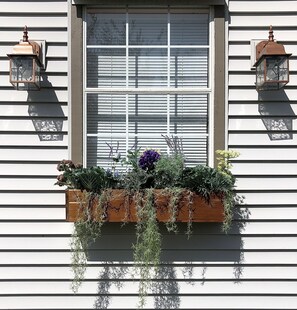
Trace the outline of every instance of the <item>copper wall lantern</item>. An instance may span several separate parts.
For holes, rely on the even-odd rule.
[[[43,58],[44,50],[40,44],[34,41],[28,41],[28,35],[27,26],[25,26],[23,34],[23,40],[18,44],[14,46],[11,54],[7,54],[10,60],[10,83],[18,90],[40,90],[40,71],[44,66]]]
[[[256,45],[256,62],[254,65],[256,69],[256,86],[257,90],[276,90],[280,89],[286,85],[289,81],[289,57],[293,54],[288,54],[286,53],[283,45],[278,43],[274,41],[274,37],[273,33],[272,26],[270,26],[269,35],[269,39],[266,41],[262,41]]]

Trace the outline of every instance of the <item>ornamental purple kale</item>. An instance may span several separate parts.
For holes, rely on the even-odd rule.
[[[153,170],[156,162],[160,159],[160,155],[156,150],[150,149],[145,151],[144,151],[142,155],[140,156],[139,161],[139,165],[143,170],[147,170],[148,171]]]

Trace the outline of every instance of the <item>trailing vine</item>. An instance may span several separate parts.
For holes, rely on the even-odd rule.
[[[188,206],[188,216],[187,227],[186,234],[188,238],[189,239],[192,233],[193,215],[193,197],[194,193],[190,191],[187,190],[186,193],[186,198],[188,202],[187,204]]]
[[[168,206],[168,211],[170,216],[168,221],[164,222],[166,227],[168,232],[173,232],[177,233],[178,231],[177,223],[176,223],[180,201],[183,197],[182,193],[183,195],[184,189],[182,188],[174,187],[172,188],[167,188],[163,191],[167,198],[168,197],[169,197]]]
[[[136,224],[136,243],[132,246],[134,253],[134,262],[140,276],[139,289],[139,308],[143,307],[145,303],[145,298],[149,289],[151,284],[152,274],[158,267],[160,262],[161,248],[161,235],[156,217],[156,209],[154,206],[154,192],[152,188],[146,189],[144,194],[140,192],[136,193],[136,207],[138,220]]]
[[[74,224],[74,230],[70,244],[72,257],[71,258],[71,264],[74,276],[72,283],[72,289],[74,293],[76,293],[81,284],[85,274],[88,256],[88,248],[90,243],[93,242],[101,236],[101,229],[104,223],[105,217],[105,211],[110,194],[109,191],[104,191],[100,194],[92,192],[83,191],[81,197],[77,197],[77,201],[79,202],[79,209],[77,221]]]

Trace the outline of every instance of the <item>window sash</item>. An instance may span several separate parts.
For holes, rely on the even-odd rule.
[[[86,68],[85,103],[85,127],[85,148],[88,165],[98,165],[99,161],[93,161],[99,156],[101,166],[110,164],[110,160],[106,157],[108,149],[105,142],[112,143],[119,141],[123,152],[127,151],[137,139],[142,147],[151,146],[165,150],[165,141],[160,134],[177,135],[184,139],[184,150],[191,164],[206,164],[209,150],[209,119],[212,96],[209,78],[210,58],[210,45],[170,45],[170,30],[166,45],[130,45],[126,36],[126,45],[99,45],[95,44],[85,45],[86,55],[93,50],[100,50],[107,55],[109,50],[113,50],[115,56],[124,52],[124,58],[119,57],[113,60],[117,63],[122,62],[122,66],[114,68],[114,75],[120,74],[118,79],[102,81],[96,81],[88,84],[88,77],[92,76]],[[171,117],[170,102],[174,96],[206,96],[207,101],[202,108],[207,111],[203,121],[197,122],[195,131],[187,122],[182,123],[182,129],[173,131],[172,127],[181,125],[179,116]],[[165,118],[153,127],[145,124],[150,124],[155,117],[136,116],[131,114],[131,96],[138,96],[151,94],[164,96],[164,103],[159,106],[166,107],[163,114],[158,118]],[[125,103],[120,114],[113,113],[108,116],[104,113],[96,120],[92,120],[88,99],[92,95],[98,95],[103,96],[108,94],[114,96],[123,96]],[[144,63],[143,68],[145,72],[142,84],[136,81],[134,72],[136,67],[131,64],[136,60],[131,56],[133,50],[137,52],[143,51],[148,54],[153,49],[152,55],[162,48],[166,53],[163,75],[163,84],[156,77],[160,63],[155,62],[151,58],[151,71],[147,64],[148,59],[142,59]],[[204,63],[198,60],[196,66],[196,75],[200,77],[204,74],[204,78],[200,84],[191,83],[191,59],[185,57],[183,66],[173,58],[177,51],[185,52],[192,49],[198,51],[206,51],[207,59]],[[131,119],[138,124],[139,133],[133,132],[131,125]],[[112,60],[107,58],[100,65],[106,68]],[[178,77],[179,71],[184,73],[180,84]],[[100,122],[103,127],[94,132]],[[117,109],[117,103],[110,105],[113,109]],[[97,68],[90,66],[96,75]],[[156,85],[149,82],[155,78]],[[170,122],[175,118],[175,126]],[[117,118],[116,122],[112,122],[112,118]],[[93,121],[93,129],[90,124]],[[108,130],[108,126],[114,127]],[[178,69],[174,72],[174,67]],[[138,70],[142,68],[138,66]]]

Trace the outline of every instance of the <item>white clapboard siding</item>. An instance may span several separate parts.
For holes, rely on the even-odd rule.
[[[257,179],[257,183],[255,183],[255,179],[254,178],[246,177],[247,178],[239,177],[237,180],[237,186],[242,190],[295,190],[296,188],[297,181],[297,177],[274,177],[276,178],[270,177],[264,177],[258,176]]]
[[[43,205],[43,206],[33,208],[27,207],[20,207],[16,208],[10,207],[0,207],[0,218],[3,220],[36,220],[34,221],[41,220],[59,220],[64,221],[66,215],[64,206],[59,207],[57,208],[53,207],[49,207],[49,208]],[[66,245],[69,245],[69,241],[68,244]]]
[[[253,66],[253,64],[251,64],[251,59],[250,61],[249,56],[245,56],[241,58],[243,59],[230,58],[229,63],[229,71],[232,71],[232,74],[239,72],[250,74],[252,74],[251,71],[251,66]],[[297,70],[297,60],[293,58],[290,58],[290,69],[291,73]],[[291,76],[290,74],[290,79],[295,76],[293,73]]]
[[[234,265],[234,261],[228,260],[226,258],[234,256],[235,257],[239,257],[239,253],[244,264],[277,264],[282,260],[282,264],[286,264],[294,265],[297,258],[296,252],[275,250],[267,252],[263,251],[249,252],[234,250],[219,250],[215,251],[211,250],[191,250],[191,253],[186,253],[186,254],[179,252],[174,255],[174,260],[185,263],[191,256],[191,262],[197,264],[195,263],[216,264]],[[68,264],[71,260],[71,253],[68,251],[54,251],[26,252],[6,251],[0,255],[0,264],[11,264],[34,265],[32,264],[45,265],[49,264],[54,265]],[[88,260],[88,264],[93,265],[100,264],[110,260],[115,261],[120,258],[130,259],[129,263],[132,263],[132,255],[131,250],[110,250],[103,253],[94,253],[99,259]],[[172,251],[163,251],[163,260],[171,262],[170,258],[173,258]]]
[[[47,50],[46,57],[49,58],[61,58],[59,57],[67,58],[68,49],[67,44],[66,42],[61,43],[60,41],[59,45],[56,44],[51,42],[47,42]],[[15,44],[17,44],[22,35],[22,31],[20,30],[19,38],[15,40],[9,40],[7,44],[8,45],[1,46],[0,53],[0,57],[6,58],[8,54],[12,52],[12,49]],[[42,35],[41,35],[40,39],[44,39]]]
[[[265,27],[262,27],[261,30],[252,30],[248,28],[246,29],[233,29],[230,33],[229,40],[233,42],[231,43],[240,42],[249,42],[251,39],[256,40],[266,40],[268,39],[268,35],[269,25],[266,24]],[[289,31],[286,29],[276,29],[274,32],[275,39],[278,41],[284,41],[289,42],[291,43],[296,41],[297,30],[293,30]],[[266,29],[262,29],[265,28],[266,26]]]
[[[11,86],[11,89],[1,89],[1,101],[5,102],[12,102],[12,104],[15,102],[21,102],[19,101],[25,102],[29,101],[31,105],[32,104],[37,101],[31,99],[35,98],[39,100],[36,102],[48,102],[52,100],[54,102],[67,102],[68,98],[68,94],[67,90],[60,90],[58,89],[53,91],[49,89],[44,88],[39,91],[38,94],[30,95],[26,92],[20,91],[15,91]]]
[[[67,76],[48,76],[47,79],[47,83],[50,83],[51,86],[56,87],[67,87]],[[9,74],[7,73],[6,75],[0,76],[0,85],[2,85],[4,87],[10,87],[11,85],[9,81]]]
[[[40,116],[43,117],[59,118],[68,116],[68,107],[62,101],[61,103],[57,102],[51,102],[49,103],[45,101],[44,103],[39,101],[40,102],[21,102],[13,103],[9,104],[8,102],[4,102],[4,103],[0,105],[0,116],[11,116],[11,118],[20,116],[23,117],[28,117],[32,116],[36,117]],[[50,96],[48,99],[50,100]]]
[[[287,116],[291,116],[293,120],[295,120],[295,116],[297,112],[297,105],[295,101],[289,103],[284,100],[280,101],[272,101],[272,97],[270,100],[262,101],[247,101],[239,100],[235,102],[231,102],[229,105],[229,116],[245,116],[243,117],[252,116],[256,116],[261,120],[261,107],[265,107],[266,111],[266,115],[264,110],[263,114],[267,116],[271,114],[273,118],[279,116],[273,111],[281,109],[283,111],[279,115],[284,117]]]
[[[260,306],[264,309],[281,309],[283,310],[296,309],[297,297],[291,296],[217,296],[201,296],[182,296],[176,300],[171,300],[156,298],[156,300],[152,297],[147,298],[146,308],[153,309],[155,305],[166,304],[169,302],[178,305],[182,309],[218,309],[216,305],[220,304],[220,309],[241,309],[244,299],[244,307],[247,309],[259,309]],[[5,309],[9,306],[13,307],[13,309],[41,309],[46,304],[47,308],[52,309],[93,309],[95,303],[103,305],[107,302],[110,309],[137,309],[138,300],[138,296],[127,296],[110,296],[110,298],[106,298],[91,296],[57,296],[53,297],[45,296],[12,297],[8,296],[2,297],[2,302],[0,309]],[[134,307],[130,305],[135,305]]]
[[[266,206],[249,206],[245,208],[244,206],[243,206],[237,209],[239,214],[235,213],[234,218],[242,221],[242,214],[246,214],[245,217],[249,220],[253,221],[254,220],[260,220],[265,221],[273,220],[284,221],[296,220],[297,218],[297,211],[295,206],[293,205],[288,207],[280,206],[275,206],[271,205],[264,207]],[[290,239],[286,240],[289,242]],[[260,245],[263,247],[263,244]]]
[[[9,120],[6,118],[2,120],[0,116],[0,131],[9,132],[19,131],[21,127],[23,132],[31,132],[38,129],[39,127],[39,131],[49,131],[58,132],[59,127],[58,126],[59,124],[60,126],[63,131],[67,131],[68,126],[68,122],[62,120],[58,118],[50,117],[42,117],[39,119],[37,118],[41,116],[35,116],[33,120],[32,119],[26,120],[20,119],[22,120],[10,119]],[[55,125],[56,122],[56,127]]]
[[[249,160],[254,162],[266,160],[280,160],[284,162],[285,164],[286,160],[296,160],[297,152],[296,148],[290,148],[287,146],[282,146],[278,148],[272,147],[264,147],[262,148],[253,146],[251,147],[247,147],[236,145],[237,146],[232,146],[232,149],[237,149],[240,153],[239,161],[240,160]],[[239,173],[241,172],[236,172]]]
[[[45,238],[39,236],[33,237],[21,237],[17,238],[13,237],[0,237],[0,247],[4,250],[33,250],[37,251],[48,250],[65,250],[69,245],[69,237],[49,237]],[[253,238],[255,237],[246,236],[241,238],[242,246],[241,250],[292,250],[296,249],[297,237],[288,237],[284,243],[283,237],[277,237],[273,236]],[[212,242],[209,242],[210,239],[208,235],[203,235],[198,238],[193,238],[186,242],[184,242],[182,249],[199,250],[213,250],[219,248],[227,250],[236,250],[237,248],[236,240],[239,236],[230,236],[227,243],[220,245],[220,241],[222,244],[227,239],[224,235],[220,236],[214,236]],[[128,235],[124,234],[123,236],[113,235],[107,235],[103,237],[103,241],[92,245],[92,249],[101,250],[126,249],[130,247],[135,240],[135,234]],[[175,249],[176,243],[180,243],[186,240],[184,236],[167,235],[163,237],[163,251]],[[50,212],[49,207],[46,212]],[[2,208],[0,208],[1,213]],[[62,211],[65,211],[61,208]]]
[[[251,66],[251,60],[249,59],[236,59],[230,58],[229,62],[228,63],[228,67],[229,71],[236,72],[242,72],[242,71],[246,72],[250,72]],[[247,58],[249,57],[244,57]]]
[[[297,195],[296,191],[292,191],[288,192],[284,191],[275,191],[275,190],[270,192],[268,191],[263,191],[258,193],[256,192],[246,192],[242,191],[241,194],[245,196],[245,204],[248,205],[257,205],[272,206],[287,205],[291,205],[296,206],[296,203]],[[258,177],[255,177],[255,183],[257,178]],[[295,222],[294,224],[296,226],[297,226]]]
[[[233,13],[247,13],[249,12],[251,16],[254,13],[261,13],[269,11],[269,12],[273,13],[292,12],[292,1],[288,1],[282,0],[280,4],[279,0],[266,1],[244,0],[246,1],[238,0],[231,0],[233,1],[229,1],[229,10]]]
[[[33,178],[6,178],[8,177],[2,178],[0,176],[0,186],[1,190],[20,190],[24,191],[29,190],[34,190],[38,191],[43,190],[53,190],[57,189],[55,185],[54,184],[56,180],[55,177],[47,178],[39,178],[41,177],[36,178],[32,177]]]
[[[152,294],[147,299],[146,309],[224,309],[228,310],[263,309],[296,309],[297,301],[297,146],[296,126],[297,118],[297,45],[296,34],[297,1],[226,0],[228,27],[226,35],[227,71],[227,146],[240,152],[240,157],[233,161],[233,171],[238,180],[236,186],[238,193],[244,196],[243,204],[236,206],[233,225],[228,235],[222,232],[220,224],[194,224],[191,239],[184,236],[185,225],[181,225],[178,235],[166,233],[162,228],[163,244],[162,261],[167,263],[155,278],[161,280],[154,282]],[[65,196],[63,188],[54,185],[58,172],[55,167],[60,160],[69,158],[68,117],[69,81],[69,39],[71,35],[68,30],[70,1],[64,0],[16,1],[0,1],[0,229],[0,309],[28,310],[93,309],[138,309],[138,276],[133,266],[131,244],[136,241],[134,224],[123,226],[105,223],[102,238],[90,246],[86,280],[75,296],[70,289],[72,277],[70,245],[74,224],[65,222]],[[282,93],[275,92],[271,95],[257,93],[255,86],[255,72],[251,70],[251,52],[250,39],[267,39],[269,26],[272,22],[275,32],[275,39],[284,44],[287,52],[294,54],[290,61],[290,82]],[[22,38],[22,29],[25,24],[29,27],[29,38],[47,40],[47,66],[43,77],[48,80],[40,92],[15,91],[8,81],[9,67],[6,54],[11,53],[13,46]],[[290,127],[286,131],[268,132],[266,120],[286,119]],[[271,139],[271,134],[278,134],[280,139]]]
[[[49,59],[47,62],[46,69],[47,72],[52,73],[61,73],[68,74],[68,64],[66,60],[53,60]]]
[[[23,145],[30,146],[67,146],[67,136],[64,135],[66,134],[60,134],[55,131],[49,132],[51,131],[47,131],[43,134],[42,131],[38,131],[31,134],[25,134],[21,133],[15,134],[6,134],[0,135],[0,144],[2,145],[13,146],[25,146]]]
[[[21,161],[28,162],[33,161],[37,162],[42,161],[54,161],[58,163],[60,160],[68,158],[68,152],[67,148],[54,148],[44,147],[32,149],[29,149],[24,146],[19,148],[10,148],[8,147],[4,148],[0,148],[0,157],[2,161]],[[17,174],[19,173],[12,170],[10,173]]]
[[[194,264],[190,266],[186,263],[168,267],[174,272],[176,279],[189,281],[193,280],[198,281],[217,280],[219,279],[235,281],[239,284],[238,280],[254,280],[260,278],[264,281],[271,280],[287,280],[296,278],[297,267],[290,265],[285,266],[255,265],[242,266],[242,273],[237,276],[234,272],[235,267],[231,265],[221,266],[215,266],[203,263],[201,264]],[[33,280],[68,280],[72,279],[73,275],[72,271],[67,264],[64,266],[26,266],[26,268],[20,266],[6,267],[0,267],[1,280],[24,280],[28,279]],[[116,262],[111,265],[103,264],[105,266],[88,266],[85,275],[85,280],[106,280],[107,273],[110,279],[117,279],[119,274],[121,274],[121,279],[125,279],[129,280],[135,273],[135,269],[127,264],[120,264]],[[162,272],[156,275],[156,279],[168,279],[167,274]],[[160,267],[161,271],[166,270],[166,267]]]
[[[239,194],[244,196],[244,203],[237,207],[235,218],[242,226],[239,227],[242,240],[243,258],[245,264],[251,249],[253,255],[260,254],[273,240],[266,238],[266,232],[270,237],[270,229],[274,225],[275,242],[287,244],[294,239],[294,227],[297,227],[297,152],[296,117],[297,79],[296,75],[297,65],[296,56],[297,52],[296,31],[297,1],[273,1],[229,0],[228,5],[229,10],[228,39],[228,147],[239,151],[241,155],[233,162],[233,172],[237,178],[237,189]],[[268,40],[269,25],[273,26],[275,39],[284,45],[286,52],[294,54],[290,60],[290,82],[281,92],[257,92],[255,85],[255,71],[251,69],[251,39]],[[283,299],[283,305],[277,305],[279,292],[274,291],[272,282],[266,282],[263,274],[254,275],[262,285],[256,292],[250,294],[258,301],[258,306],[251,306],[246,296],[243,297],[244,305],[238,305],[238,309],[248,308],[269,309],[285,309],[294,308],[289,300]],[[272,252],[268,251],[262,253],[261,264],[273,265],[270,276],[277,278],[277,265],[289,264],[281,256],[285,252],[280,248]],[[265,297],[256,296],[265,292],[264,286],[271,292],[270,301],[265,301]],[[271,260],[271,255],[279,256],[274,264]],[[297,280],[297,273],[292,270],[292,279]],[[293,246],[290,254],[295,255],[297,248]],[[282,284],[290,290],[289,286],[285,282],[279,282],[281,288]],[[291,296],[297,297],[295,290]],[[218,308],[225,309],[218,304]],[[242,275],[246,272],[242,269]]]
[[[250,88],[244,88],[238,87],[229,89],[229,100],[234,101],[248,100],[256,101],[260,99],[261,99],[261,94],[257,94],[256,88],[254,84],[250,85]],[[296,100],[297,93],[297,89],[286,88],[286,92],[287,100]],[[274,94],[269,100],[270,101],[282,101],[284,100],[283,96],[278,94]]]
[[[65,198],[60,188],[54,186],[56,171],[55,172],[56,163],[60,160],[68,157],[67,119],[68,113],[67,105],[68,97],[68,64],[67,60],[68,56],[68,4],[66,0],[48,1],[21,1],[0,1],[0,39],[1,43],[0,56],[0,71],[5,72],[0,79],[0,138],[1,142],[0,155],[2,169],[1,178],[1,206],[5,206],[6,210],[2,209],[3,220],[10,220],[17,219],[17,209],[9,209],[8,206],[40,206],[41,211],[43,205],[58,205],[63,206]],[[41,91],[37,92],[15,91],[9,83],[8,71],[9,67],[6,54],[11,53],[13,47],[21,38],[24,25],[28,26],[29,38],[33,40],[47,40],[46,58],[47,65],[43,78],[47,79],[46,85],[42,85]],[[26,214],[23,209],[18,220],[33,219],[47,220],[46,212],[34,214],[35,208],[28,208]],[[61,210],[48,208],[48,220],[63,219]],[[39,163],[45,161],[49,162],[43,165]]]
[[[47,61],[46,68],[46,72],[49,73],[56,73],[65,74],[68,70],[68,65],[66,60],[60,60],[54,59],[56,60],[48,59]],[[1,60],[0,58],[0,71],[4,72],[8,74],[9,70],[9,62],[5,59]],[[7,81],[7,76],[6,79]]]
[[[275,176],[280,175],[278,176],[293,175],[297,175],[297,163],[286,163],[286,160],[281,159],[277,159],[282,162],[279,162],[275,163],[267,162],[263,162],[259,163],[255,162],[251,162],[247,163],[238,161],[239,162],[233,163],[233,167],[232,170],[235,175],[239,174],[240,172],[240,175],[248,176],[252,174],[255,175],[268,175]]]
[[[4,222],[0,224],[0,234],[9,235],[17,235],[22,234],[37,235],[50,234],[48,235],[57,234],[71,234],[73,225],[72,223],[35,223],[33,224],[27,221],[25,222],[14,223],[10,222]],[[262,223],[263,222],[251,222],[253,221],[247,223],[240,228],[240,232],[237,228],[232,229],[229,234],[232,235],[240,235],[240,233],[244,233],[245,235],[264,234],[276,234],[282,235],[293,234],[297,234],[297,227],[296,223],[288,221],[289,222],[275,222],[271,223],[267,221]],[[224,234],[221,230],[218,224],[215,231],[207,231],[203,230],[204,225],[197,233],[198,237],[202,234],[211,235],[220,235]],[[56,203],[51,203],[54,204],[63,205],[65,202],[60,200]],[[252,205],[253,200],[248,194],[244,195],[250,200]],[[185,243],[187,239],[184,236],[183,241]],[[26,206],[26,201],[22,204]],[[3,196],[0,192],[0,197]],[[20,202],[19,205],[22,205]],[[45,197],[47,196],[43,195]]]
[[[230,27],[247,27],[245,28],[252,27],[266,27],[270,25],[272,20],[271,15],[267,14],[267,12],[264,12],[266,13],[254,15],[252,19],[249,13],[245,15],[243,14],[238,15],[236,14],[231,14],[230,17]],[[281,15],[282,14],[274,15],[273,18],[273,24],[278,26],[279,27],[284,27],[295,26],[296,24],[296,19],[297,15],[295,11],[295,14],[290,13],[292,14],[285,15],[287,14]]]
[[[58,172],[56,168],[55,161],[54,161],[50,163],[43,163],[33,162],[25,163],[27,162],[19,163],[6,163],[8,162],[2,163],[0,161],[0,167],[1,175],[10,176],[11,176],[15,175],[15,171],[18,171],[18,175],[21,176],[54,176],[58,174],[60,174],[60,172]]]
[[[250,40],[255,39],[263,39],[258,37],[256,38],[251,37],[251,38],[248,42],[246,41],[243,42],[245,43],[239,44],[236,42],[231,42],[229,45],[229,56],[245,56],[250,57],[251,53],[251,51]],[[284,44],[287,53],[292,53],[296,55],[297,50],[297,46],[294,44]],[[269,26],[267,27],[269,31]],[[271,23],[266,24],[268,25]],[[265,36],[264,39],[266,39]]]
[[[41,27],[41,24],[43,28],[53,27],[54,24],[56,28],[57,27],[65,27],[66,29],[68,21],[65,13],[63,16],[48,16],[45,18],[44,16],[40,16],[37,14],[33,16],[24,17],[14,16],[2,16],[0,20],[0,28],[4,27],[8,29],[11,28],[17,28],[21,27],[22,29],[28,22],[28,29],[30,36],[33,40],[36,34],[35,33],[35,28]],[[7,33],[12,33],[8,31],[7,31]],[[2,10],[0,13],[1,14]]]
[[[178,294],[182,295],[187,294],[193,294],[197,295],[204,294],[235,294],[257,294],[261,288],[262,294],[276,294],[280,295],[285,294],[294,294],[297,288],[297,282],[288,281],[278,282],[269,281],[266,286],[256,281],[243,282],[239,285],[233,281],[221,281],[217,282],[197,281],[180,281],[173,278],[168,281],[165,280],[167,285],[175,285]],[[28,281],[24,282],[20,281],[17,286],[13,283],[4,281],[0,283],[0,288],[1,294],[14,295],[21,291],[23,295],[30,294],[50,294],[55,295],[72,294],[71,287],[69,281],[50,282],[50,283],[38,281],[38,282]],[[117,295],[138,294],[138,283],[132,279],[128,282],[122,283],[119,281],[122,279],[110,279],[108,293],[111,295]],[[104,285],[104,281],[97,283],[93,281],[89,282],[85,281],[79,290],[79,294],[89,294],[96,295],[96,293],[100,292],[100,285]],[[162,284],[156,282],[148,293],[157,294],[163,291]]]
[[[229,129],[235,131],[243,130],[244,131],[254,130],[258,130],[260,131],[265,130],[265,118],[261,119],[261,115],[259,118],[252,119],[250,118],[246,118],[238,119],[240,118],[234,119],[230,119],[229,122]],[[276,117],[267,115],[266,119],[276,119],[276,121],[279,119],[289,119],[292,123],[292,128],[295,128],[297,122],[292,116],[291,118],[287,116],[278,116]],[[277,126],[276,128],[273,130],[277,130]]]
[[[285,137],[282,139],[271,140],[270,137],[266,131],[263,132],[245,133],[230,133],[229,136],[229,144],[233,146],[236,145],[240,146],[241,145],[245,145],[243,146],[249,145],[253,146],[257,145],[274,146],[283,146],[288,145],[295,146],[297,141],[293,140],[297,133],[293,134],[293,139],[288,138],[288,139]],[[280,130],[279,133],[283,133]]]
[[[67,1],[62,1],[58,0],[56,1],[38,1],[38,5],[35,1],[17,1],[19,2],[11,1],[1,1],[1,13],[11,13],[16,11],[16,6],[18,10],[18,11],[24,13],[31,14],[29,15],[35,14],[46,13],[48,14],[49,12],[54,13],[59,13],[65,15],[67,12]]]
[[[34,40],[45,40],[49,43],[62,43],[67,42],[68,37],[67,36],[67,31],[52,31],[48,30],[42,31],[34,30],[29,28],[28,31],[29,39]],[[0,43],[2,44],[5,42],[15,42],[16,45],[22,37],[22,33],[23,25],[28,24],[30,24],[30,18],[27,18],[22,20],[22,27],[18,27],[20,28],[20,30],[16,30],[6,31],[8,30],[2,32],[0,39]],[[54,27],[55,25],[53,21],[52,22],[51,26]],[[43,26],[41,22],[40,27],[42,27]],[[67,26],[62,26],[65,27]]]
[[[255,72],[253,71],[251,72],[248,73],[250,74],[244,74],[240,75],[236,73],[237,74],[230,74],[229,77],[229,85],[232,86],[249,86],[255,84]],[[290,84],[294,84],[296,85],[297,80],[297,76],[293,74],[291,74],[290,77]]]
[[[13,194],[8,192],[0,192],[0,199],[1,205],[18,205],[22,206],[27,205],[41,205],[45,203],[46,204],[57,205],[64,205],[65,203],[65,195],[61,189],[61,193],[34,193],[27,192],[23,193],[19,192],[14,192]]]
[[[54,222],[46,223],[42,222],[38,223],[34,222],[35,223],[25,222],[27,223],[19,222],[4,222],[0,224],[0,235],[27,235],[25,234],[33,235],[58,235],[60,234],[65,235],[70,235],[73,230],[73,224],[69,223],[62,223]],[[64,202],[60,201],[61,206]],[[31,253],[27,253],[29,257]],[[4,258],[2,262],[4,264]],[[21,206],[21,203],[18,204]],[[46,197],[46,195],[43,196]],[[43,262],[46,263],[46,261]]]

